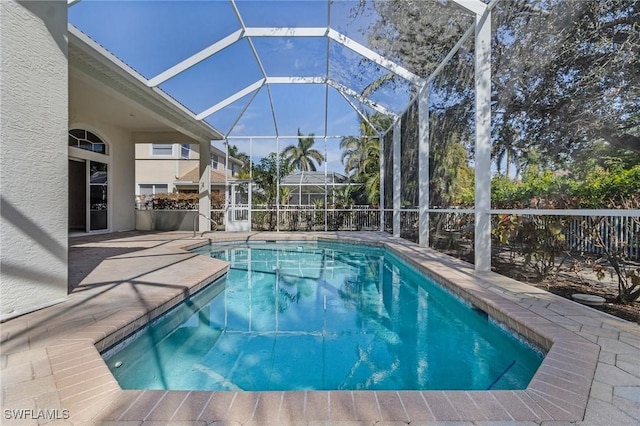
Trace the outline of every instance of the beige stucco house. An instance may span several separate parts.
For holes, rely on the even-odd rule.
[[[136,196],[146,196],[161,193],[184,192],[197,192],[199,177],[199,145],[184,143],[164,144],[147,143],[135,145],[135,170]],[[213,192],[223,192],[228,181],[235,181],[243,162],[232,157],[228,158],[229,167],[226,166],[226,154],[212,145],[210,158],[211,170],[211,188]]]

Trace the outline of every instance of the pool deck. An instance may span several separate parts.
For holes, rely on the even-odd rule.
[[[373,232],[285,233],[216,233],[194,238],[187,232],[145,233],[130,232],[69,238],[69,279],[72,292],[62,303],[1,323],[0,372],[2,395],[1,425],[30,424],[205,425],[209,424],[230,425],[404,425],[440,424],[452,425],[568,424],[587,425],[640,425],[640,326],[617,318],[494,273],[476,273],[469,264],[383,233]],[[251,392],[158,391],[122,390],[98,353],[224,273],[228,264],[184,250],[210,241],[251,240],[344,240],[386,246],[417,267],[427,269],[453,291],[549,351],[526,391],[363,391]],[[55,416],[53,421],[43,419],[17,420],[16,416]]]

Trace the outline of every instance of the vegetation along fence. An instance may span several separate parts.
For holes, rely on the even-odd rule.
[[[617,252],[629,260],[640,261],[640,216],[574,216],[515,214],[493,214],[492,229],[497,244],[509,246],[516,251],[518,246],[531,245],[532,235],[546,247],[551,239],[555,239],[554,248],[594,255],[605,255],[607,250]],[[252,230],[314,231],[376,231],[380,229],[380,209],[354,205],[350,208],[324,208],[324,206],[308,205],[295,206],[287,205],[274,206],[254,205],[251,211]],[[431,233],[435,235],[460,232],[473,233],[473,215],[443,212],[430,214]],[[142,203],[137,199],[140,213],[145,210],[181,214],[198,208],[196,201],[171,194],[164,197],[151,198]],[[418,238],[418,211],[408,208],[400,213],[401,236],[416,243]],[[212,218],[218,225],[218,229],[224,229],[226,211],[217,202],[212,207]],[[385,231],[393,232],[393,210],[385,209]],[[243,209],[236,210],[236,220],[248,220],[248,205]],[[139,228],[165,230],[166,226],[158,227],[157,217],[150,226]],[[176,229],[184,228],[176,225]]]
[[[342,209],[317,207],[313,206],[294,206],[284,205],[277,208],[276,206],[257,208],[252,208],[252,230],[259,230],[304,231],[359,231],[374,231],[380,229],[380,213],[379,209],[361,208],[346,208]]]
[[[497,244],[509,246],[513,250],[537,244],[551,249],[602,256],[607,252],[616,252],[629,260],[640,261],[640,218],[636,216],[573,216],[506,215],[494,215],[492,226]],[[443,244],[441,240],[449,238],[460,239],[465,237],[472,238],[474,222],[474,214],[445,212],[430,213],[430,228],[431,244],[438,248]],[[418,212],[406,210],[400,213],[401,237],[416,242],[418,234]],[[389,225],[387,232],[392,232],[392,218],[393,212],[390,210],[385,212],[386,221]],[[505,232],[504,222],[510,223]],[[501,232],[507,235],[501,239]],[[556,237],[562,235],[561,239]]]
[[[624,216],[604,217],[597,217],[585,216],[583,217],[572,217],[568,224],[565,234],[568,247],[577,251],[601,255],[607,250],[616,250],[622,252],[625,257],[632,260],[640,260],[640,218]]]
[[[524,246],[530,249],[542,249],[602,256],[608,252],[616,254],[630,260],[640,260],[640,218],[636,216],[578,216],[511,214],[494,215],[492,223],[493,234],[498,244],[509,246],[517,251],[519,246]]]

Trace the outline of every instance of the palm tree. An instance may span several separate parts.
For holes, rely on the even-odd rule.
[[[380,177],[379,172],[380,150],[380,143],[377,129],[386,129],[390,126],[391,120],[387,117],[378,113],[371,115],[367,115],[367,121],[361,119],[360,126],[360,131],[361,135],[358,137],[346,137],[341,140],[340,146],[342,150],[342,161],[345,166],[345,172],[350,178],[352,182],[356,182],[363,183],[358,199],[375,205],[379,203],[379,191]],[[376,129],[372,128],[368,123],[371,123]]]
[[[494,145],[492,154],[496,165],[496,170],[498,175],[502,174],[503,161],[506,156],[506,162],[504,162],[505,170],[505,175],[508,179],[510,176],[510,170],[511,166],[515,166],[517,179],[519,172],[519,163],[522,159],[520,155],[521,154],[516,144],[516,132],[511,124],[506,123],[500,131],[498,139]]]
[[[345,166],[345,173],[356,181],[360,181],[362,176],[373,170],[372,169],[373,163],[378,163],[379,157],[379,139],[376,137],[363,136],[361,137],[346,137],[341,140],[340,147],[343,150],[342,155],[342,161]]]
[[[284,205],[288,204],[292,196],[292,188],[290,187],[280,186],[279,190],[280,200],[279,205]]]
[[[283,154],[296,169],[300,171],[316,171],[316,161],[318,166],[322,164],[324,160],[324,155],[319,151],[312,148],[312,147],[315,142],[313,132],[307,137],[302,137],[303,135],[298,128],[298,135],[299,137],[297,145],[290,145],[283,150]]]
[[[240,167],[237,178],[242,179],[248,179],[250,176],[251,165],[251,161],[248,154],[239,151],[238,147],[227,142],[223,144],[227,145],[228,153],[229,157],[232,157],[242,162],[242,166]]]
[[[366,199],[369,204],[374,205],[378,205],[380,201],[380,145],[378,139],[370,139],[370,143],[367,145],[366,156],[365,160],[362,163],[363,179],[362,179],[366,193]]]
[[[350,184],[338,188],[334,188],[333,192],[333,196],[335,204],[340,208],[346,208],[354,203],[354,196],[356,187]]]
[[[342,156],[341,160],[345,167],[345,175],[355,177],[360,173],[361,164],[364,158],[365,149],[364,148],[365,139],[359,137],[349,136],[342,139],[340,143],[340,147],[342,150]]]

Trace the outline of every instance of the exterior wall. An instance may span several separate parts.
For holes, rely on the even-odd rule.
[[[136,149],[135,153],[138,160],[153,160],[161,158],[165,158],[166,159],[171,158],[176,159],[180,159],[180,143],[173,144],[173,154],[171,157],[167,156],[156,156],[152,155],[152,144],[146,143],[136,143]],[[190,159],[199,160],[198,144],[190,144]]]
[[[171,231],[175,230],[186,231],[194,231],[194,218],[195,220],[195,229],[198,230],[198,210],[138,210],[136,213],[136,229],[142,231]]]
[[[179,144],[173,144],[173,156],[156,156],[152,155],[152,144],[146,143],[137,143],[135,151],[136,159],[141,159],[145,160],[150,159],[150,160],[161,159],[172,159],[180,158]]]
[[[196,159],[183,160],[177,161],[178,174],[175,176],[179,177],[182,176],[188,172],[199,166],[199,161],[196,157]]]
[[[1,107],[2,144],[0,154],[1,215],[0,230],[1,263],[0,296],[2,301],[0,316],[6,318],[63,300],[67,296],[68,282],[67,250],[68,246],[68,155],[67,151],[68,71],[66,34],[67,28],[67,3],[43,1],[0,1],[0,43],[2,47],[1,89]]]
[[[138,192],[138,184],[168,184],[168,190],[171,192],[173,188],[173,183],[178,175],[179,170],[178,166],[179,160],[156,159],[150,160],[135,160],[135,187],[136,195]],[[197,166],[197,161],[195,163]]]

